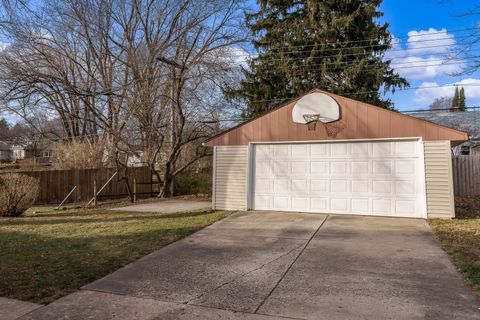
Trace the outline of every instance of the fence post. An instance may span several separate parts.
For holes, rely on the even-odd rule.
[[[137,186],[136,179],[134,176],[133,181],[133,203],[136,203],[137,197]]]
[[[94,200],[93,204],[95,208],[97,205],[97,191],[96,178],[94,178],[93,185]]]

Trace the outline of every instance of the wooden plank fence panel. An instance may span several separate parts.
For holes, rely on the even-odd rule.
[[[456,196],[475,196],[480,195],[480,155],[459,155],[457,156],[453,156],[452,159],[454,187],[454,192]]]
[[[97,179],[97,191],[101,188],[116,171],[116,168],[102,168],[98,169],[49,170],[37,171],[17,171],[14,173],[24,174],[38,179],[40,184],[40,191],[37,199],[36,204],[45,204],[60,203],[67,194],[71,191],[74,186],[78,186],[76,190],[69,198],[66,202],[85,201],[89,201],[93,196],[93,189],[94,179]],[[127,189],[123,180],[119,180],[117,176],[110,182],[100,194],[109,197],[124,196],[128,194]],[[133,184],[134,176],[137,182],[147,182],[151,180],[151,170],[147,167],[140,167],[136,168],[128,168],[128,174],[129,182],[133,191]],[[146,192],[151,187],[148,185],[139,185],[137,188],[138,192]]]

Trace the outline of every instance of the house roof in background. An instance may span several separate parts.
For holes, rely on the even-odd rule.
[[[480,111],[449,112],[445,111],[432,111],[434,110],[408,114],[409,115],[438,124],[444,126],[461,131],[466,132],[470,135],[472,140],[480,140]]]

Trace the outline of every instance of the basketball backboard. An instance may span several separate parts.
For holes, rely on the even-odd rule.
[[[318,121],[325,123],[336,121],[340,118],[340,108],[337,102],[332,98],[328,95],[321,93],[312,93],[305,96],[298,100],[294,107],[292,111],[292,118],[293,122],[298,123],[304,124],[308,123],[308,119],[314,118],[318,118]],[[318,115],[318,117],[311,117],[314,115]]]

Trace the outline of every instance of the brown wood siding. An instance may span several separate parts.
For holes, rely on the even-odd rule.
[[[319,90],[314,91],[324,93],[335,99],[340,106],[341,121],[346,127],[334,138],[328,137],[323,124],[318,123],[315,131],[308,131],[306,125],[294,123],[291,116],[293,108],[297,99],[268,113],[229,130],[207,141],[205,145],[210,146],[233,145],[246,145],[252,141],[295,141],[318,140],[364,139],[383,138],[412,137],[422,137],[425,141],[445,140],[460,141],[467,140],[468,136],[466,133],[445,127],[420,119],[336,95]]]

